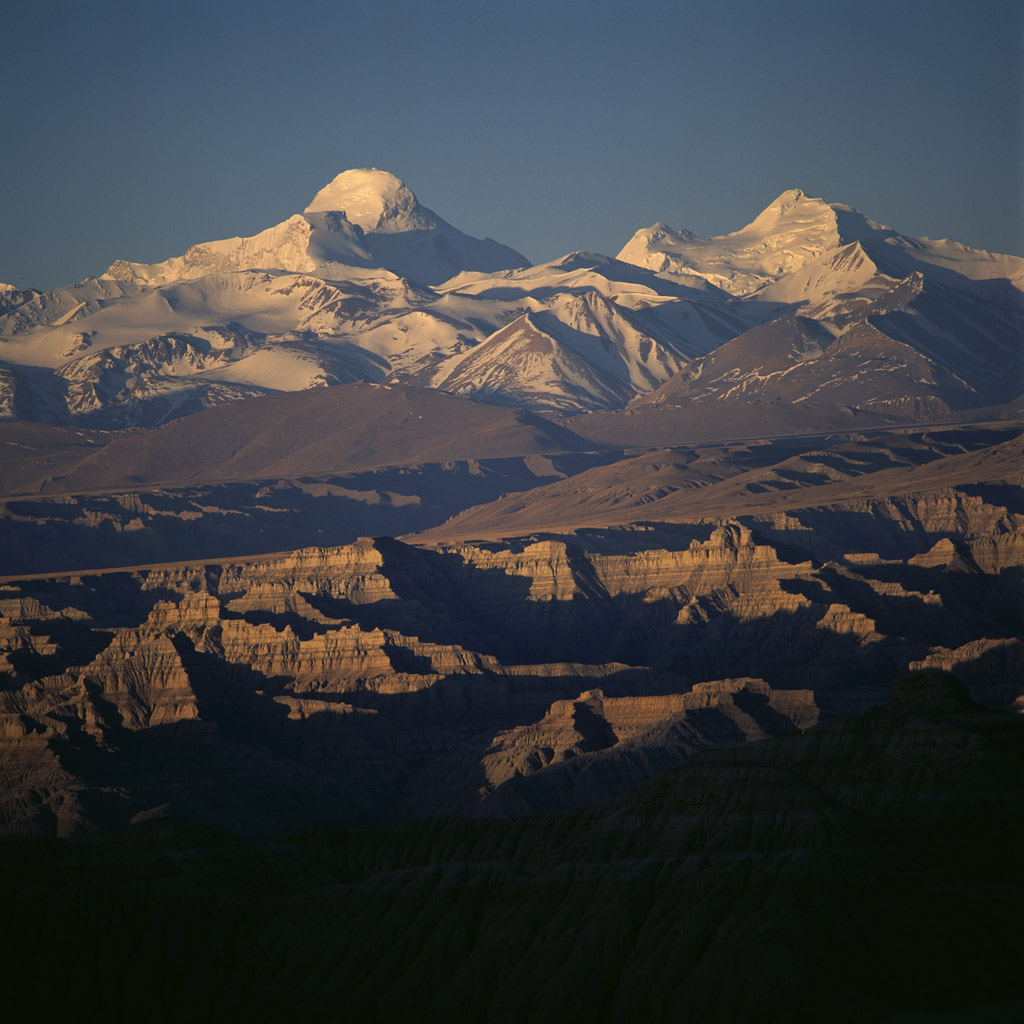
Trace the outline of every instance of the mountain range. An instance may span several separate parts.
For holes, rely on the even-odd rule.
[[[98,276],[50,292],[0,285],[0,870],[17,881],[9,909],[16,950],[2,965],[6,1004],[117,1020],[254,1019],[448,1021],[454,1005],[472,1019],[816,1021],[886,1024],[1020,1019],[1013,969],[1019,913],[1021,714],[1024,692],[1024,259],[901,234],[841,205],[788,190],[740,231],[709,239],[659,223],[636,232],[615,257],[580,251],[543,264],[448,225],[390,173],[369,168],[342,172],[299,213],[253,236],[201,243],[155,265],[119,260]]]

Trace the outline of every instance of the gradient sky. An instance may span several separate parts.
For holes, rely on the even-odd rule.
[[[578,248],[615,254],[636,230],[659,220],[708,236],[738,229],[787,187],[851,205],[907,234],[953,238],[978,247],[1024,255],[1022,188],[1024,5],[1020,0],[923,0],[632,2],[337,0],[164,2],[108,0],[0,0],[4,52],[0,80],[5,125],[0,170],[5,206],[0,234],[0,282],[50,288],[102,272],[115,258],[151,262],[179,254],[194,242],[254,233],[302,209],[321,186],[347,167],[378,166],[401,176],[424,204],[464,231],[505,241],[538,263]]]

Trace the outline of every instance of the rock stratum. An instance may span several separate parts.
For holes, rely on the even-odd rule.
[[[986,706],[1009,709],[1022,698],[1024,534],[1021,514],[964,488],[740,516],[726,521],[654,522],[488,541],[440,541],[415,545],[384,537],[233,561],[180,564],[4,582],[0,588],[0,637],[5,778],[2,831],[67,835],[119,826],[156,808],[257,836],[316,823],[389,824],[434,813],[502,817],[583,806],[619,795],[702,747],[808,727],[820,718],[863,710],[884,698],[887,680],[911,667],[953,669]]]

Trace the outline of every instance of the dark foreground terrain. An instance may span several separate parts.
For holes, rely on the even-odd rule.
[[[931,671],[902,678],[889,703],[860,715],[754,743],[706,750],[619,801],[587,810],[486,822],[443,817],[378,831],[307,829],[274,841],[246,841],[216,828],[156,816],[102,836],[73,838],[9,837],[0,841],[4,879],[4,1002],[12,1020],[397,1022],[480,1021],[906,1022],[995,1022],[1019,1020],[1020,921],[1024,912],[1024,719],[977,705],[950,675]]]

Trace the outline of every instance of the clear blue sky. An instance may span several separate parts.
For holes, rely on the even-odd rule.
[[[49,288],[101,272],[115,258],[149,262],[178,254],[194,242],[256,232],[303,208],[317,189],[345,168],[376,165],[402,177],[425,205],[467,232],[504,241],[538,262],[581,248],[615,254],[635,230],[659,220],[708,236],[738,229],[787,187],[847,203],[907,234],[955,238],[978,247],[1022,254],[1022,61],[1024,9],[1020,0],[774,0],[535,2],[531,0],[335,0],[164,2],[109,0],[0,0],[4,56],[0,69],[2,111],[0,281]]]

